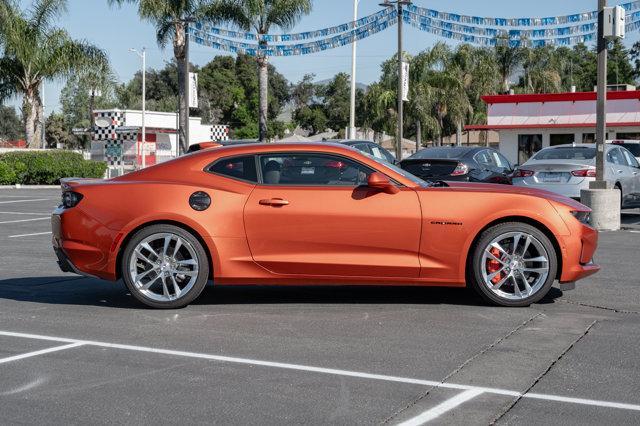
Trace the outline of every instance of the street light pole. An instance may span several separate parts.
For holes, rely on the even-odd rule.
[[[142,62],[142,124],[141,128],[142,132],[141,140],[142,144],[141,150],[142,162],[142,168],[146,167],[146,103],[146,49],[147,48],[143,47],[141,52],[139,52],[135,49],[130,49],[130,51],[135,53],[141,58]]]
[[[398,77],[397,96],[397,105],[398,119],[396,135],[396,146],[395,152],[397,161],[402,161],[402,155],[403,127],[404,126],[403,109],[403,82],[404,78],[403,71],[403,6],[412,4],[411,0],[386,0],[379,5],[387,7],[393,7],[394,2],[397,6],[398,22],[398,50],[397,54],[398,64],[398,69],[397,73]]]
[[[605,188],[601,186],[604,181],[604,150],[606,139],[606,108],[607,86],[607,58],[608,54],[607,45],[607,41],[604,36],[604,10],[607,5],[607,0],[598,0],[598,29],[597,52],[597,80],[596,131],[596,142],[597,146],[596,155],[596,186]]]
[[[349,132],[348,139],[356,139],[355,116],[356,86],[356,59],[357,43],[355,39],[352,43],[352,57],[351,80],[350,107],[350,117]],[[360,0],[354,0],[354,17],[353,21],[356,22],[358,18],[358,7]]]

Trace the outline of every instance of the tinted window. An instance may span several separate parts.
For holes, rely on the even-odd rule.
[[[545,149],[537,153],[532,159],[539,161],[542,160],[590,160],[596,157],[596,148],[576,147],[563,147],[559,148]]]
[[[512,167],[508,160],[501,154],[499,152],[493,151],[492,150],[492,155],[494,158],[494,160],[498,166],[498,167],[510,170],[512,169]]]
[[[474,157],[477,162],[482,165],[485,166],[489,167],[494,165],[492,161],[492,159],[488,151],[484,150],[479,152],[474,156]]]
[[[429,148],[421,150],[416,153],[408,158],[415,159],[459,159],[465,155],[469,152],[469,148],[460,148],[456,147],[454,148]]]
[[[614,142],[614,144],[617,144],[622,146],[631,152],[634,156],[639,157],[640,157],[640,144],[635,144],[621,143],[619,144]]]
[[[377,144],[374,144],[370,145],[370,149],[371,149],[374,157],[381,160],[386,161],[390,163],[394,163],[395,159],[395,157],[388,152],[388,151],[383,148],[379,147]]]
[[[257,174],[256,170],[255,157],[251,156],[246,156],[242,157],[237,157],[226,159],[222,159],[211,166],[208,171],[214,173],[241,180],[253,182],[257,182]]]
[[[367,144],[365,143],[361,143],[363,144],[358,144],[352,145],[354,148],[358,150],[366,153],[371,154],[371,152],[369,149]]]
[[[261,155],[260,161],[264,183],[272,185],[320,185],[343,186],[356,186],[366,184],[369,174],[374,171],[365,166],[343,157],[320,154],[292,154]]]

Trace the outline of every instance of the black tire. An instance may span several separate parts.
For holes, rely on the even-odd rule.
[[[482,233],[471,251],[467,266],[467,277],[469,285],[486,301],[490,304],[507,307],[525,307],[540,300],[548,293],[556,278],[558,266],[557,253],[552,243],[546,235],[536,227],[520,222],[505,222],[489,228]],[[542,285],[531,295],[522,299],[514,300],[500,296],[487,287],[483,275],[483,253],[492,241],[500,236],[509,233],[520,233],[527,234],[535,238],[546,251],[548,262],[548,274]]]
[[[209,276],[209,262],[207,254],[203,246],[197,238],[189,232],[179,227],[171,225],[160,224],[146,227],[136,232],[128,243],[123,253],[121,264],[123,281],[132,295],[140,302],[150,307],[160,309],[176,309],[185,307],[196,299],[201,293],[207,284]],[[138,245],[146,239],[157,234],[171,234],[180,238],[184,243],[182,250],[189,246],[195,254],[197,271],[194,271],[193,275],[197,275],[189,290],[172,300],[163,301],[155,300],[145,295],[133,282],[132,274],[130,270],[132,254]]]

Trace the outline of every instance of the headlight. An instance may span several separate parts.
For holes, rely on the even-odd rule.
[[[62,206],[65,208],[70,208],[74,207],[81,201],[83,197],[82,194],[77,193],[72,191],[66,191],[62,193]]]
[[[590,216],[591,212],[589,211],[571,211],[571,213],[577,220],[586,225],[590,225]]]

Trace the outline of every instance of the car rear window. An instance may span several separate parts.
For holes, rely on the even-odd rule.
[[[469,152],[469,148],[428,148],[419,151],[410,157],[410,159],[459,159],[465,155]]]
[[[596,157],[596,149],[587,147],[563,147],[559,148],[555,148],[545,149],[537,153],[533,158],[533,160],[590,160]]]
[[[220,160],[209,167],[208,171],[212,173],[218,174],[236,179],[257,183],[257,176],[256,165],[254,156],[244,156],[240,157],[236,157]]]

